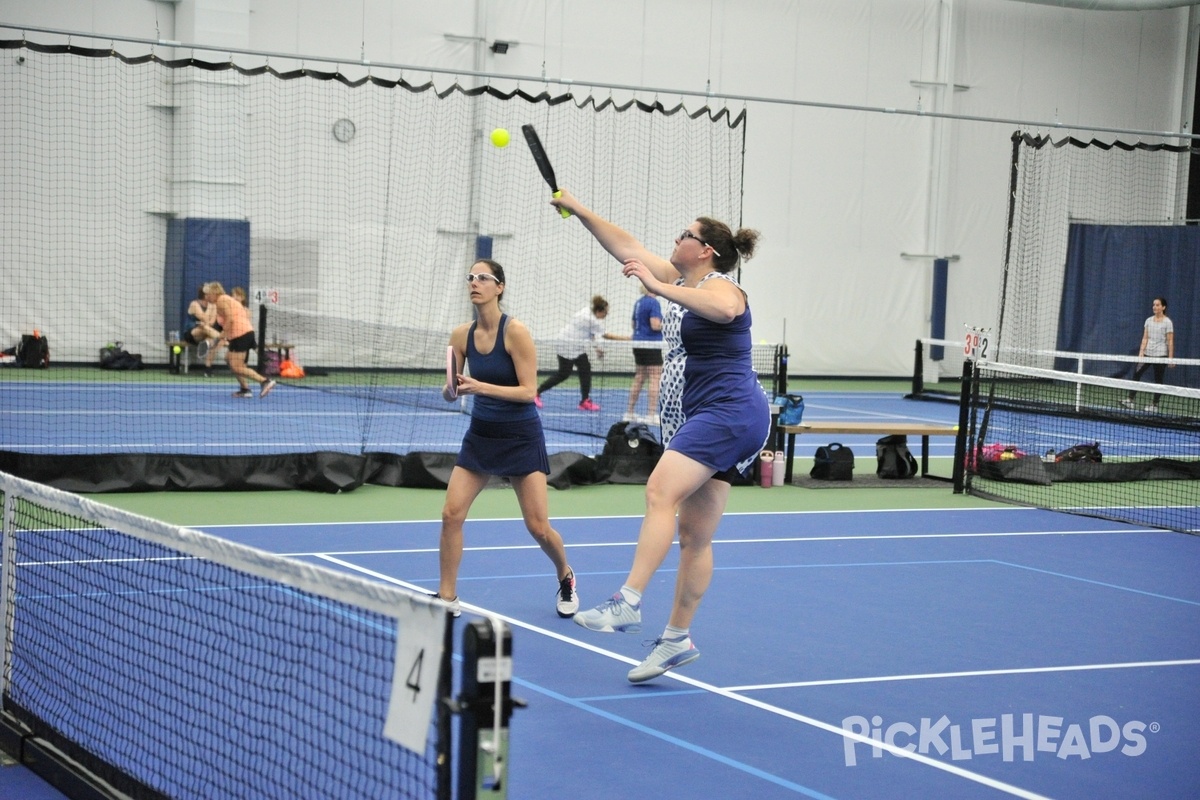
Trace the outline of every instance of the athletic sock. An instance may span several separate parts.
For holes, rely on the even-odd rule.
[[[626,602],[633,606],[637,606],[640,602],[642,597],[641,593],[624,584],[620,590],[621,595],[623,596]]]
[[[676,639],[680,637],[685,637],[689,635],[689,628],[679,628],[668,625],[664,628],[663,639]]]

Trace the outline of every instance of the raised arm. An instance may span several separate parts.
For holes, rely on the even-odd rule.
[[[671,282],[679,277],[679,273],[669,261],[658,256],[646,249],[644,245],[627,231],[603,218],[582,203],[566,190],[561,190],[561,196],[550,201],[554,205],[571,211],[604,249],[620,262],[624,263],[630,259],[637,259],[646,264],[657,279],[664,282]]]

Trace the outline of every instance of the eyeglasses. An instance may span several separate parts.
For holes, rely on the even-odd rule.
[[[466,277],[467,283],[478,282],[484,283],[488,282],[492,282],[498,285],[500,281],[497,277],[491,274],[485,273],[473,274],[475,273],[467,273]]]
[[[713,248],[712,245],[688,229],[684,229],[677,237],[677,241],[682,241],[686,239],[692,239],[704,246],[706,246],[713,250],[714,255],[720,257],[720,253]]]

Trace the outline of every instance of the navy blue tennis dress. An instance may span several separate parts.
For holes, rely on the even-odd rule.
[[[660,401],[663,442],[668,449],[677,451],[715,470],[719,476],[733,468],[743,474],[761,451],[770,433],[770,412],[768,399],[752,366],[751,312],[748,304],[744,312],[729,323],[715,323],[669,301],[663,330],[666,347],[666,360],[662,371]],[[702,278],[700,285],[711,279],[722,279],[738,285],[730,276],[715,271]]]
[[[470,427],[463,440],[456,464],[471,471],[506,477],[524,476],[535,472],[550,473],[544,434],[534,403],[519,403],[475,394]],[[519,384],[513,360],[505,348],[505,334],[508,316],[501,315],[496,342],[490,353],[482,354],[476,349],[474,337],[477,324],[473,322],[467,334],[466,356],[471,376],[478,381],[504,386],[515,386]]]

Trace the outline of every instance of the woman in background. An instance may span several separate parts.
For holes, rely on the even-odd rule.
[[[1132,381],[1139,381],[1147,369],[1152,367],[1155,384],[1164,384],[1166,367],[1175,367],[1171,361],[1174,357],[1174,332],[1172,320],[1166,316],[1167,302],[1164,297],[1154,297],[1152,304],[1152,315],[1146,319],[1138,354],[1138,359],[1167,359],[1150,362],[1140,360],[1135,370]],[[1154,393],[1151,404],[1145,406],[1146,411],[1157,412],[1161,393]],[[1130,391],[1127,398],[1121,400],[1122,405],[1132,409],[1135,405],[1136,391]]]
[[[265,398],[275,387],[276,382],[259,374],[247,365],[248,354],[257,348],[255,332],[250,322],[247,308],[226,292],[218,281],[204,284],[204,290],[209,303],[214,304],[223,335],[228,343],[227,347],[226,360],[239,385],[239,389],[233,396],[240,399],[253,397],[247,381],[252,380],[260,384],[259,399]]]
[[[658,408],[659,386],[662,368],[662,313],[658,299],[643,285],[642,295],[634,306],[632,318],[635,372],[629,395],[628,407],[622,421],[642,421],[655,426],[660,422]],[[647,417],[639,418],[635,413],[637,399],[644,385],[647,392]],[[652,345],[639,347],[638,343]]]

